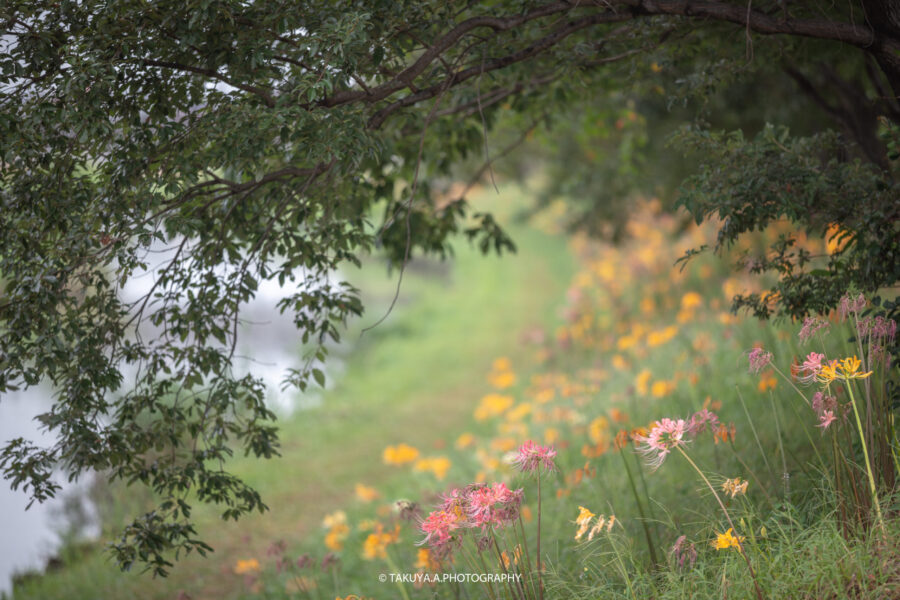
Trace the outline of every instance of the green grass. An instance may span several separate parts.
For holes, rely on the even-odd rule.
[[[885,506],[895,505],[884,531],[841,528],[830,482],[832,440],[859,466],[862,454],[850,425],[838,424],[823,434],[811,409],[787,380],[766,391],[758,386],[771,375],[748,373],[746,353],[757,343],[774,353],[773,365],[788,373],[792,359],[815,349],[836,357],[854,354],[849,323],[834,323],[820,346],[800,345],[797,323],[726,319],[728,264],[707,255],[679,276],[671,263],[696,232],[680,233],[668,217],[637,215],[637,239],[621,248],[571,243],[533,228],[516,226],[511,231],[522,250],[514,257],[485,258],[461,245],[451,269],[422,264],[411,270],[396,309],[382,325],[358,338],[360,329],[380,318],[392,299],[393,288],[372,263],[354,277],[367,294],[368,317],[353,325],[354,345],[336,387],[323,394],[322,405],[283,422],[284,457],[270,462],[238,460],[232,468],[262,491],[272,510],[234,524],[219,525],[211,511],[200,511],[201,532],[218,550],[210,559],[181,561],[166,582],[120,575],[96,553],[17,591],[17,598],[164,598],[185,590],[194,598],[332,598],[354,593],[377,598],[399,597],[400,589],[377,581],[382,572],[413,572],[420,533],[413,524],[399,522],[390,507],[399,498],[420,502],[427,513],[441,491],[475,481],[486,468],[471,449],[455,449],[454,439],[469,432],[488,457],[502,459],[505,443],[544,439],[551,428],[558,433],[558,471],[543,480],[543,546],[548,600],[612,598],[750,598],[755,594],[746,564],[736,549],[714,550],[709,543],[729,526],[710,490],[685,459],[674,451],[656,471],[648,468],[631,448],[619,453],[610,444],[618,429],[646,425],[661,417],[686,418],[709,401],[720,402],[719,418],[736,426],[734,443],[715,444],[708,433],[688,443],[687,452],[722,495],[722,481],[738,476],[750,482],[748,494],[725,500],[766,598],[883,598],[900,596],[897,501],[885,496]],[[337,509],[346,511],[350,528],[335,577],[316,569],[277,573],[268,545],[283,539],[289,558],[306,551],[319,560],[324,554],[322,516]],[[471,416],[478,400],[493,389],[484,378],[493,358],[509,356],[517,375],[516,385],[501,392],[532,411],[519,421],[504,415],[478,422]],[[444,482],[409,468],[382,465],[382,448],[401,442],[418,447],[424,456],[447,455],[454,464]],[[370,519],[402,527],[399,542],[387,548],[391,561],[364,559],[361,552]],[[615,528],[587,543],[573,540],[578,506],[618,518]],[[526,505],[536,510],[536,485],[501,461],[482,477],[524,487]],[[483,598],[482,587],[403,588],[413,598]],[[698,552],[693,568],[678,569],[669,548],[683,534]],[[516,188],[505,188],[502,197],[485,196],[488,207],[507,217],[516,208]],[[265,568],[258,579],[246,581],[232,572],[237,559],[258,558]],[[352,496],[357,481],[377,488],[382,500],[368,505]],[[522,342],[521,333],[538,326],[545,332],[540,350]],[[309,594],[290,591],[294,574],[317,582]],[[582,450],[599,431],[604,452],[586,457]],[[650,344],[651,336],[674,325],[678,330],[667,342]],[[658,564],[652,565],[644,526],[657,550]],[[545,405],[537,400],[542,386],[555,392]],[[693,293],[700,293],[700,307],[684,313]],[[653,382],[669,382],[660,395],[651,392]],[[526,526],[533,545],[535,522]],[[642,391],[640,373],[651,373]],[[461,560],[453,568],[471,572]],[[817,387],[801,390],[808,398]]]
[[[180,561],[167,579],[152,579],[148,574],[120,573],[101,550],[71,560],[64,568],[16,588],[16,599],[173,598],[182,590],[194,598],[230,598],[242,593],[241,579],[229,573],[236,559],[263,554],[266,546],[275,539],[301,540],[317,530],[323,514],[349,501],[356,481],[374,485],[393,473],[379,461],[382,449],[389,444],[405,442],[429,451],[433,442],[462,424],[468,417],[483,385],[484,372],[492,359],[502,353],[521,360],[525,358],[516,341],[525,329],[552,321],[575,265],[562,237],[548,235],[527,226],[511,224],[509,230],[519,247],[518,254],[486,257],[463,242],[455,244],[456,256],[448,266],[422,263],[407,271],[396,308],[381,325],[359,337],[360,329],[377,321],[390,304],[397,278],[388,279],[380,261],[369,260],[362,271],[348,271],[348,279],[363,289],[367,312],[346,336],[353,347],[346,359],[346,369],[332,389],[324,393],[321,407],[296,413],[281,423],[282,457],[271,460],[235,460],[232,469],[261,492],[270,510],[235,523],[219,521],[214,510],[197,507],[198,534],[217,550],[207,558],[189,557]],[[478,209],[492,209],[503,222],[517,208],[521,190],[506,186],[499,197],[487,192],[474,200]],[[113,526],[140,507],[149,506],[147,497],[116,488],[108,518]]]

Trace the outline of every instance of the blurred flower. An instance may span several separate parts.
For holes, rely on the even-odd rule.
[[[594,526],[590,531],[588,535],[588,541],[591,541],[595,535],[599,533],[605,528],[607,532],[610,532],[616,521],[615,515],[610,515],[609,520],[603,515],[599,515]]]
[[[385,464],[400,466],[412,462],[417,459],[419,455],[419,451],[415,448],[404,443],[393,446],[388,446],[383,452],[383,460]]]
[[[259,572],[261,568],[258,560],[254,558],[250,559],[238,559],[234,567],[234,573],[238,575],[244,575]]]
[[[748,481],[743,481],[738,477],[733,479],[726,479],[722,486],[722,490],[730,495],[732,499],[737,495],[741,494],[745,494],[748,486]]]
[[[733,534],[733,529],[729,528],[725,533],[717,533],[717,539],[710,543],[716,550],[727,549],[733,547],[737,548],[740,552],[741,548],[741,543],[746,539],[742,536],[735,537]]]
[[[443,480],[451,466],[451,462],[448,458],[441,456],[442,457],[422,458],[417,461],[414,466],[414,471],[419,472],[432,472],[438,480]]]
[[[324,543],[329,550],[336,551],[340,551],[343,547],[343,542],[349,534],[349,528],[347,524],[347,518],[345,513],[339,510],[325,516],[323,520],[323,526],[328,530],[325,537]]]
[[[810,352],[807,356],[804,362],[799,367],[798,379],[804,383],[808,383],[815,381],[822,368],[822,361],[826,358],[824,354],[814,352]]]
[[[484,396],[475,410],[474,415],[475,419],[479,421],[483,421],[502,414],[514,404],[514,400],[512,396],[491,393]]]
[[[457,439],[455,443],[455,447],[460,450],[465,449],[474,445],[475,441],[474,436],[470,433],[462,433]]]
[[[654,469],[660,466],[669,452],[673,449],[686,443],[683,438],[687,432],[687,425],[683,419],[673,420],[666,417],[653,424],[648,435],[635,438],[642,445],[639,449],[647,458],[649,463]]]
[[[522,472],[532,472],[542,467],[547,471],[551,471],[555,470],[555,466],[554,459],[556,455],[556,450],[551,446],[541,446],[530,440],[528,440],[521,445],[513,462]]]
[[[679,568],[684,568],[685,563],[689,563],[692,568],[696,561],[698,553],[693,543],[688,543],[685,535],[680,535],[670,550],[670,554],[674,557]]]
[[[848,317],[852,313],[857,313],[863,310],[866,305],[865,297],[860,293],[856,299],[851,298],[850,294],[848,292],[841,300],[839,306],[839,315],[842,320]]]
[[[805,342],[812,338],[816,333],[825,328],[829,327],[829,323],[825,320],[818,317],[808,317],[804,319],[802,328],[798,335],[801,341]]]
[[[451,541],[452,537],[451,532],[459,528],[464,525],[459,515],[453,512],[442,510],[435,510],[429,514],[420,526],[421,531],[426,534],[420,544],[428,544],[434,547],[441,546]]]
[[[327,552],[323,557],[321,564],[321,569],[324,570],[337,565],[340,561],[338,556],[332,552]]]
[[[763,393],[768,390],[775,389],[777,386],[778,381],[774,375],[771,371],[767,371],[767,372],[763,374],[758,382],[757,387],[759,392]]]
[[[771,362],[773,355],[760,347],[755,347],[748,353],[749,369],[751,373],[758,373],[767,365]]]
[[[705,408],[703,408],[691,417],[688,429],[688,434],[692,437],[704,432],[708,425],[711,431],[715,431],[719,425],[719,420],[716,414]]]
[[[689,292],[684,294],[681,300],[681,308],[684,310],[690,310],[696,308],[701,307],[703,303],[701,295],[695,292]]]
[[[589,530],[591,519],[596,515],[583,506],[579,506],[579,515],[576,517],[575,522],[578,527],[574,538],[577,542]]]
[[[820,423],[815,426],[820,427],[825,431],[836,419],[833,411],[829,410],[824,410],[819,416]]]
[[[380,497],[380,495],[376,489],[365,485],[361,483],[355,483],[355,494],[360,501],[366,502],[370,502]]]
[[[363,545],[363,557],[367,560],[373,560],[377,558],[387,558],[386,547],[392,543],[396,543],[399,537],[399,525],[394,527],[393,531],[385,531],[382,524],[378,523],[374,532],[368,535]]]

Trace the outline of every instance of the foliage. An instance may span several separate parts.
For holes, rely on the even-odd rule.
[[[755,274],[774,273],[778,282],[765,294],[736,295],[733,308],[748,307],[755,316],[767,319],[776,307],[785,315],[797,318],[834,309],[848,288],[871,294],[900,280],[900,187],[871,163],[835,159],[842,142],[834,132],[808,137],[791,137],[787,129],[768,126],[748,143],[740,131],[716,134],[696,129],[685,129],[672,142],[682,147],[701,148],[708,154],[697,174],[687,179],[679,201],[699,222],[714,218],[721,224],[714,247],[717,252],[734,245],[741,236],[764,229],[781,219],[787,220],[805,234],[828,237],[829,252],[815,256],[797,245],[797,232],[780,236],[763,254],[745,255],[739,262]]]
[[[772,5],[661,3],[639,0],[592,4],[522,0],[456,5],[444,2],[303,2],[213,0],[88,2],[84,1],[6,2],[0,10],[0,162],[0,282],[0,392],[46,383],[55,389],[55,405],[39,418],[59,443],[43,449],[23,439],[10,441],[0,456],[4,476],[40,501],[56,492],[48,473],[58,464],[75,477],[91,469],[155,490],[160,504],[125,528],[115,552],[122,567],[144,562],[161,575],[179,553],[208,549],[193,531],[191,501],[216,503],[226,519],[266,508],[258,493],[224,467],[235,450],[266,459],[279,451],[261,380],[234,370],[235,332],[244,306],[264,279],[290,283],[278,308],[290,312],[309,351],[307,364],[286,378],[301,389],[324,376],[316,367],[345,322],[363,310],[356,289],[328,282],[329,274],[379,247],[400,267],[417,251],[444,255],[451,235],[462,231],[484,250],[510,250],[512,243],[489,215],[468,220],[464,198],[439,199],[431,183],[461,160],[479,153],[505,105],[537,122],[557,105],[576,101],[582,92],[568,84],[574,73],[582,74],[587,89],[623,85],[646,51],[668,41],[703,49],[721,39],[754,32],[859,49],[895,90],[900,89],[897,24],[888,2],[868,0],[863,5],[884,18],[857,24],[854,7],[830,6],[826,21],[815,7],[775,18]],[[129,283],[149,271],[154,283],[137,298],[126,298]]]

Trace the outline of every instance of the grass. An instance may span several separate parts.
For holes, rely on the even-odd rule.
[[[823,432],[807,400],[816,386],[799,389],[777,375],[814,348],[836,358],[853,354],[851,325],[834,319],[813,346],[798,341],[799,324],[735,318],[726,311],[731,295],[763,284],[710,256],[695,261],[683,272],[672,267],[673,258],[713,236],[712,228],[684,228],[648,203],[635,213],[629,225],[631,241],[617,248],[574,237],[566,246],[548,221],[538,228],[516,227],[513,232],[522,252],[512,259],[486,259],[461,248],[453,269],[410,278],[395,314],[357,341],[338,384],[324,395],[322,406],[283,423],[284,458],[267,463],[236,461],[234,469],[266,494],[270,513],[213,529],[214,516],[204,511],[200,525],[218,551],[211,560],[185,560],[164,583],[118,575],[94,555],[16,592],[24,598],[172,597],[183,589],[194,598],[330,599],[356,593],[366,597],[443,598],[519,597],[511,587],[489,591],[479,584],[425,586],[379,583],[378,575],[425,571],[419,527],[398,517],[395,500],[408,499],[430,512],[442,491],[473,482],[501,481],[524,490],[526,534],[533,555],[537,486],[510,466],[507,455],[526,439],[556,444],[556,471],[542,479],[542,547],[547,599],[750,598],[758,584],[763,598],[900,598],[897,500],[885,489],[885,530],[849,523],[840,516],[832,476],[836,452],[843,452],[851,473],[864,482],[863,453],[851,421],[839,421]],[[676,450],[656,469],[648,468],[635,449],[635,430],[664,417],[686,418],[705,407],[714,410],[725,429],[700,434],[683,447],[702,475]],[[381,450],[401,442],[417,447],[425,457],[446,456],[452,465],[444,479],[409,466],[385,466]],[[323,516],[346,517],[337,567],[276,567],[276,561],[309,553],[317,566],[327,551]],[[392,288],[366,271],[359,283],[369,291],[370,319],[375,320],[390,301]],[[575,540],[579,507],[616,520],[612,526]],[[772,363],[759,373],[747,372],[748,352],[756,345],[774,353]],[[745,494],[725,496],[722,483],[737,476],[750,483]],[[711,544],[732,525],[741,545],[716,550]],[[507,188],[493,207],[508,215],[515,206],[515,189]],[[374,487],[381,497],[369,503],[353,496],[357,482]],[[234,573],[238,559],[260,562],[245,578]],[[514,555],[509,528],[498,530],[499,543]],[[471,571],[459,553],[448,570]],[[486,562],[486,571],[505,570],[493,554]],[[708,478],[727,508],[728,519],[704,479]],[[897,365],[881,375],[897,381]]]
[[[301,539],[317,529],[325,512],[350,500],[355,482],[376,483],[392,474],[377,458],[386,445],[402,441],[428,447],[436,432],[450,431],[466,419],[480,387],[484,365],[501,352],[520,359],[524,352],[513,343],[525,329],[555,320],[555,309],[575,266],[563,238],[512,223],[509,230],[519,246],[518,254],[486,258],[463,242],[456,245],[456,257],[449,266],[421,262],[407,272],[397,307],[383,324],[359,337],[360,328],[375,322],[388,308],[397,278],[387,279],[383,264],[373,259],[361,271],[348,273],[349,279],[363,290],[367,313],[346,336],[352,348],[346,359],[346,370],[324,395],[321,407],[296,413],[281,423],[282,457],[268,461],[236,460],[230,467],[261,493],[271,510],[233,523],[219,521],[214,511],[197,507],[198,533],[217,550],[207,558],[189,557],[179,562],[167,579],[153,579],[146,575],[119,572],[102,551],[70,556],[64,568],[16,587],[16,599],[174,598],[182,591],[194,598],[231,598],[242,593],[241,580],[230,573],[234,561],[249,555],[260,555],[275,538]],[[127,516],[147,504],[149,499],[117,488],[109,500],[107,531],[112,531]],[[491,210],[508,222],[521,190],[506,186],[499,197],[487,192],[474,200],[477,207]]]

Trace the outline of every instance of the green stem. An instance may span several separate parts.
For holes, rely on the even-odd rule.
[[[538,468],[537,475],[537,494],[538,498],[537,521],[537,537],[536,548],[537,552],[536,563],[538,578],[538,596],[539,600],[543,600],[542,566],[541,543],[541,513],[542,507],[541,484],[541,474]]]
[[[410,598],[403,582],[398,579],[396,583],[404,600],[410,600]],[[385,554],[387,563],[394,573],[400,573],[400,570],[396,566],[390,555],[387,551]]]
[[[627,474],[629,483],[637,505],[649,550],[654,569],[659,563],[647,522],[647,519],[640,500],[628,462],[625,458],[624,449],[619,451],[621,457]]]
[[[883,536],[885,533],[885,528],[876,486],[862,424],[857,406],[850,382],[845,380],[845,382],[853,409],[863,451],[870,489],[879,524]]]
[[[703,473],[692,459],[688,455],[681,446],[676,446],[680,453],[689,463],[700,476],[712,493],[723,512],[732,530],[736,529],[728,511],[715,489]],[[746,554],[740,541],[739,536],[735,536],[739,552],[745,561],[754,583],[756,594],[758,600],[765,600],[760,588],[758,582],[755,572]]]

